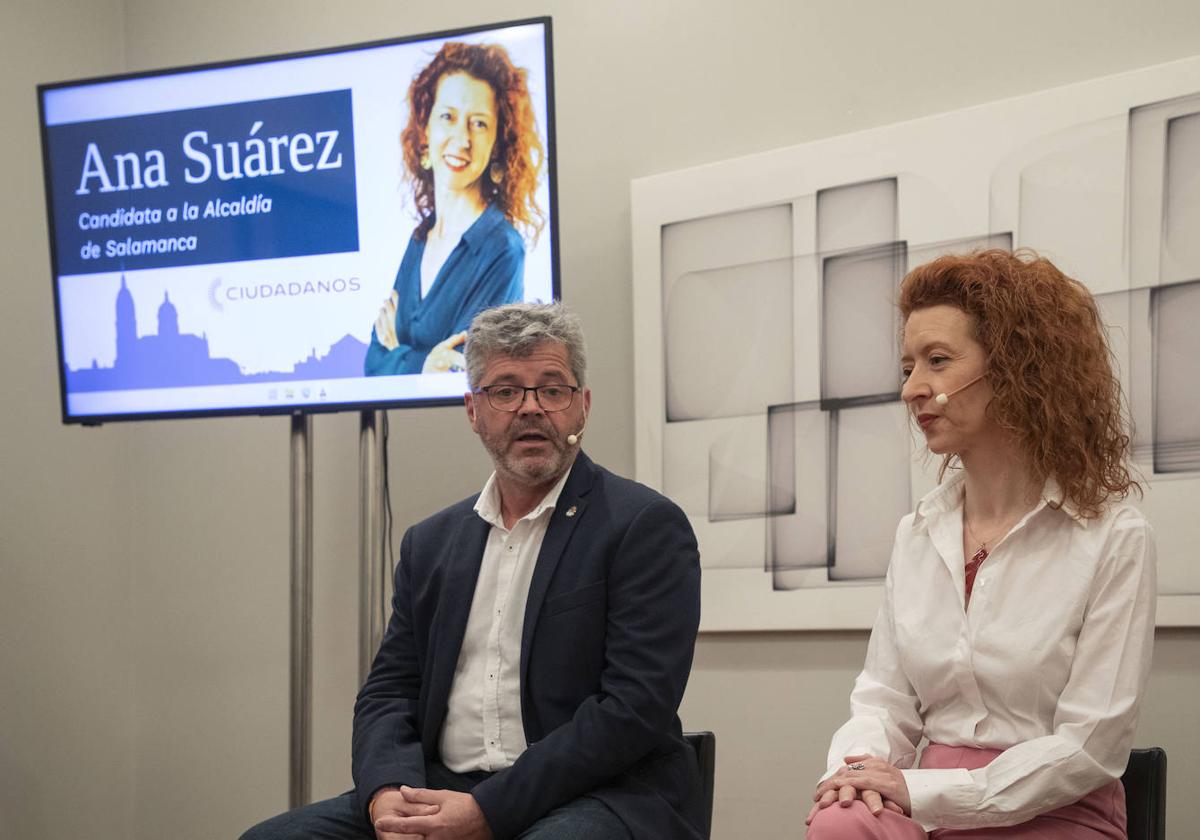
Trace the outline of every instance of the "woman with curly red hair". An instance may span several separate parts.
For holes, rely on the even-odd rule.
[[[834,734],[826,774],[816,789],[807,820],[810,838],[1090,838],[1125,838],[1124,772],[1152,651],[1156,594],[1154,536],[1144,517],[1123,499],[1140,485],[1130,476],[1120,391],[1097,306],[1086,288],[1037,255],[993,250],[935,260],[910,272],[901,286],[903,397],[931,452],[942,456],[940,483],[900,524],[865,664],[851,695],[852,718]],[[914,769],[921,739],[929,741]]]
[[[464,367],[461,346],[471,319],[481,310],[523,298],[524,240],[517,227],[535,241],[545,222],[535,197],[543,158],[525,71],[514,66],[502,46],[448,42],[414,78],[408,92],[409,120],[401,135],[404,161],[419,220],[398,269],[394,290],[379,312],[364,365],[366,375],[443,372]]]

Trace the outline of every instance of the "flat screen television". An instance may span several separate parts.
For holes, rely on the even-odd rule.
[[[38,87],[63,416],[67,424],[204,415],[266,414],[456,403],[466,388],[460,333],[476,311],[505,301],[547,301],[559,298],[551,25],[546,17],[304,53],[45,85]]]

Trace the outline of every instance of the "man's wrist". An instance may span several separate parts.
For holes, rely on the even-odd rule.
[[[375,820],[374,813],[375,804],[382,793],[390,791],[398,791],[401,787],[394,785],[387,785],[376,790],[372,795],[368,805],[368,816],[371,823],[373,824]]]

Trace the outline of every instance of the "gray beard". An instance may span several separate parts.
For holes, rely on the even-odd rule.
[[[538,429],[547,436],[550,444],[553,448],[553,453],[546,458],[528,459],[519,458],[510,454],[507,448],[524,430],[519,431],[510,438],[506,438],[501,447],[493,446],[491,442],[484,441],[497,472],[520,483],[531,485],[539,485],[555,481],[568,469],[572,461],[567,447],[553,436],[553,432],[542,429]]]

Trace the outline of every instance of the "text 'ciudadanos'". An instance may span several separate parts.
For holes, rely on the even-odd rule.
[[[348,252],[358,250],[356,187],[351,91],[340,90],[226,105],[60,124],[46,128],[59,276]]]

